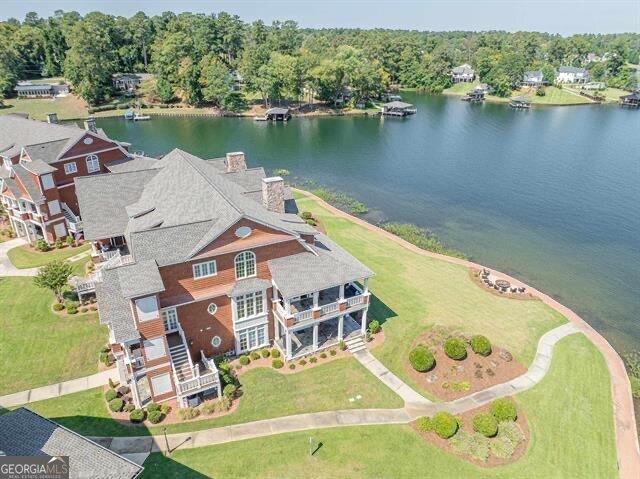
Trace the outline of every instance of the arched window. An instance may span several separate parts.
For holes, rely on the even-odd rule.
[[[240,279],[255,276],[256,272],[256,258],[254,253],[250,251],[245,251],[238,254],[235,258],[235,265],[236,279]]]
[[[86,159],[87,171],[88,173],[92,173],[100,171],[100,167],[99,160],[97,156],[92,154],[87,156]]]

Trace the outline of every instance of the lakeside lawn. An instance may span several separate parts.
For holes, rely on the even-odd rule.
[[[5,277],[0,279],[0,362],[2,373],[0,377],[0,396],[11,393],[88,375],[97,372],[98,350],[107,342],[107,328],[99,324],[96,314],[71,316],[63,318],[55,315],[50,309],[53,299],[52,293],[34,286],[32,278]]]
[[[528,367],[534,357],[539,339],[545,332],[567,322],[564,317],[540,301],[509,299],[491,294],[472,282],[467,268],[414,253],[385,237],[379,232],[371,232],[349,220],[336,217],[314,200],[295,192],[299,211],[311,211],[321,222],[330,237],[374,271],[376,275],[369,283],[373,296],[368,319],[379,319],[385,332],[385,342],[371,352],[386,366],[406,382],[430,397],[405,371],[405,365],[414,339],[429,328],[436,325],[445,327],[451,330],[487,336],[492,343],[508,349],[518,361]]]
[[[450,95],[465,95],[476,87],[482,83],[478,80],[471,82],[459,82],[448,88],[443,90],[443,94]]]
[[[145,463],[143,478],[243,477],[296,478],[307,476],[310,471],[320,471],[323,478],[344,478],[417,477],[426,478],[454,477],[459,478],[513,478],[518,479],[545,478],[617,478],[615,442],[609,376],[603,357],[591,342],[580,333],[563,339],[556,345],[551,369],[543,381],[530,390],[515,396],[528,421],[531,438],[525,455],[511,465],[483,468],[468,463],[426,442],[407,425],[398,425],[334,428],[286,434],[194,449],[177,450],[168,458],[159,453],[151,454]],[[309,436],[322,445],[313,456],[309,456]]]
[[[57,113],[59,120],[65,120],[85,118],[88,116],[86,102],[73,94],[64,97],[51,99],[25,99],[11,98],[3,100],[4,106],[0,106],[0,114],[19,113],[28,113],[30,118],[45,121],[47,113]]]
[[[592,100],[563,88],[558,88],[554,86],[547,86],[545,89],[545,96],[538,96],[532,91],[528,96],[532,104],[551,105],[568,105],[589,104],[594,103]]]
[[[166,425],[167,434],[192,431],[296,414],[333,410],[369,408],[399,408],[403,406],[402,399],[386,387],[353,358],[342,358],[314,368],[291,375],[284,375],[270,368],[258,368],[248,371],[240,377],[243,393],[237,410],[225,416],[209,419],[204,416],[198,421]],[[92,436],[121,436],[162,434],[165,426],[161,424],[150,429],[119,423],[109,416],[101,387],[56,398],[29,404],[29,408],[81,434]],[[361,395],[362,399],[350,403],[349,398]]]
[[[25,269],[43,266],[55,260],[65,260],[71,257],[89,250],[91,246],[89,242],[77,247],[70,247],[66,246],[60,249],[52,249],[46,252],[40,252],[27,245],[20,246],[10,249],[7,253],[9,259],[14,266],[19,269]],[[84,258],[77,262],[87,263]]]

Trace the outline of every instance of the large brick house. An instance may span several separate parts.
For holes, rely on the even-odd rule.
[[[365,333],[369,300],[367,281],[373,272],[295,214],[296,206],[281,177],[267,178],[262,168],[246,168],[244,153],[228,153],[224,159],[203,160],[181,150],[174,150],[159,160],[139,158],[115,168],[112,174],[75,179],[86,238],[93,242],[99,271],[92,280],[78,287],[82,295],[95,289],[102,323],[107,323],[122,382],[130,384],[136,404],[141,405],[150,400],[161,401],[176,398],[181,406],[197,403],[203,396],[220,394],[220,383],[213,357],[238,354],[268,346],[279,347],[286,360],[298,357]]]
[[[74,179],[79,176],[100,174],[108,171],[108,165],[129,160],[127,145],[108,139],[102,130],[97,129],[92,119],[85,121],[85,129],[72,125],[58,125],[56,115],[49,115],[49,122],[30,120],[22,116],[11,114],[0,116],[0,193],[12,228],[18,236],[25,237],[30,243],[39,238],[51,243],[70,234],[78,234],[82,229],[75,190]]]

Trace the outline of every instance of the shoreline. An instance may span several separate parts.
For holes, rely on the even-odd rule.
[[[575,312],[560,303],[548,295],[511,276],[491,268],[487,268],[516,285],[522,286],[548,306],[563,315],[568,321],[572,323],[590,340],[603,356],[609,371],[611,386],[613,414],[619,472],[621,478],[633,478],[640,477],[640,448],[636,426],[634,404],[629,380],[623,360],[607,340]],[[483,269],[485,266],[464,259],[456,258],[424,250],[401,238],[378,227],[362,219],[345,212],[307,191],[292,187],[293,190],[313,200],[336,215],[358,224],[368,230],[382,235],[412,252],[469,268]]]

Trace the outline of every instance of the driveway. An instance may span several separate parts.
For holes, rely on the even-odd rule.
[[[28,243],[24,238],[17,238],[4,242],[0,243],[0,277],[7,276],[36,276],[39,268],[20,269],[16,268],[10,261],[6,253],[11,249]]]

